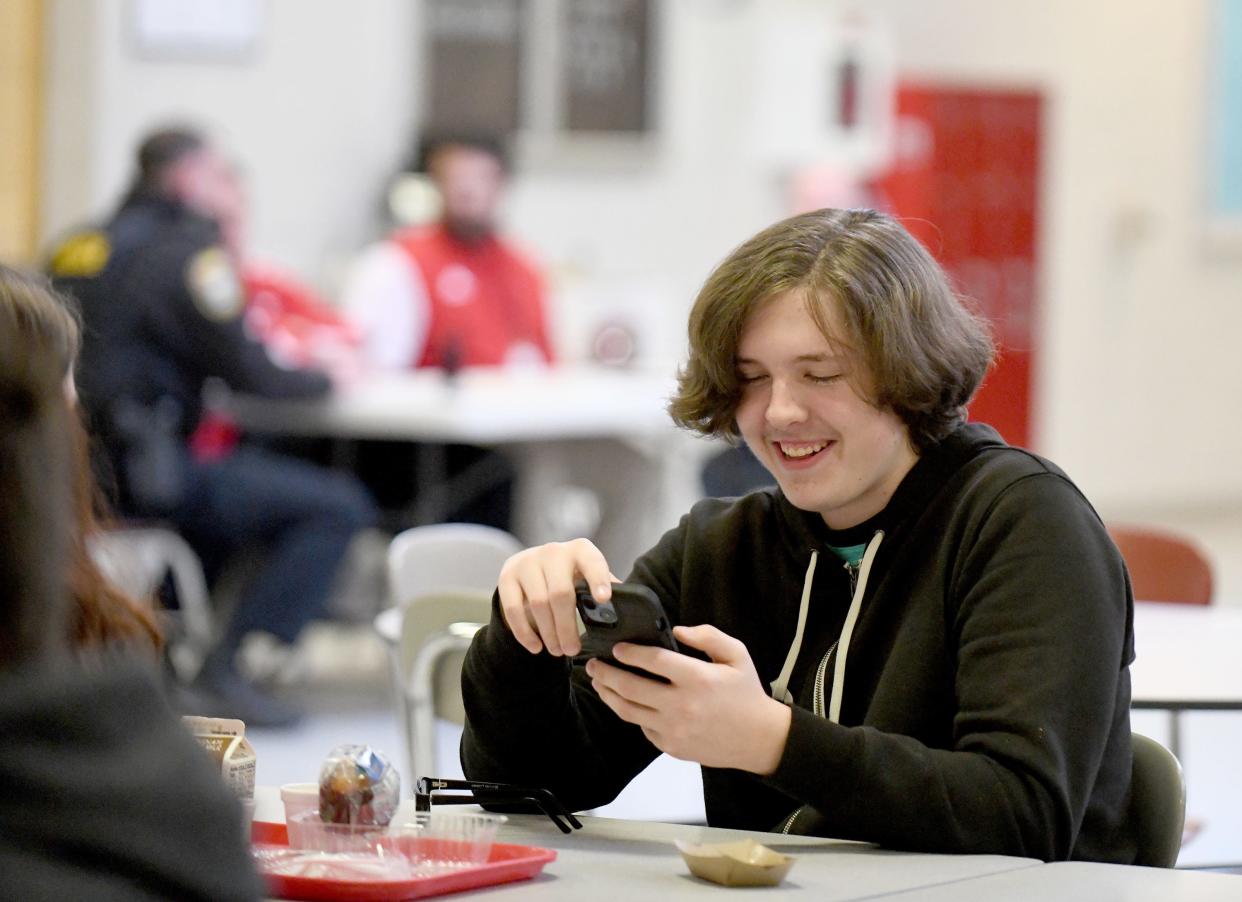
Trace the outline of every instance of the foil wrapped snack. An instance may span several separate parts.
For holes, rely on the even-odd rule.
[[[319,782],[319,817],[324,823],[387,826],[399,804],[400,777],[398,773],[383,753],[365,745],[342,745],[333,750],[325,760],[321,768]]]

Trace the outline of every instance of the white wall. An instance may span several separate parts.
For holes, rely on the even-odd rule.
[[[1215,523],[1203,535],[1218,553],[1238,555],[1217,536],[1238,535],[1242,507],[1242,429],[1237,419],[1242,357],[1234,348],[1242,323],[1242,257],[1212,257],[1201,242],[1208,0],[1047,0],[1037,3],[997,3],[992,0],[871,0],[865,8],[888,17],[903,73],[942,83],[1033,87],[1047,98],[1042,206],[1037,445],[1066,468],[1107,514],[1180,518],[1197,509]],[[418,5],[397,0],[270,0],[266,41],[252,62],[241,64],[148,62],[134,56],[125,38],[127,5],[120,0],[53,3],[47,179],[49,232],[110,205],[126,180],[133,142],[153,121],[183,113],[218,132],[253,175],[256,250],[331,288],[345,257],[376,234],[380,187],[409,147],[418,115]],[[745,148],[755,103],[784,103],[793,117],[799,96],[755,98],[753,31],[771,2],[806,11],[808,28],[843,5],[812,0],[696,0],[659,5],[665,20],[661,138],[649,152],[624,156],[622,166],[558,168],[537,161],[518,175],[507,210],[509,224],[549,265],[576,329],[611,305],[641,307],[640,321],[668,323],[646,339],[651,350],[668,357],[681,349],[683,312],[709,267],[741,239],[786,211],[780,170],[756,164]],[[1241,564],[1225,583],[1242,598]]]
[[[50,67],[48,184],[52,202],[46,216],[48,233],[111,208],[131,177],[134,145],[147,130],[164,122],[187,122],[208,129],[240,162],[249,177],[253,204],[252,242],[258,252],[318,280],[335,271],[360,242],[374,236],[384,181],[406,155],[416,120],[414,6],[402,0],[370,0],[350,5],[326,0],[269,0],[262,43],[251,59],[237,62],[171,61],[139,57],[133,47],[129,4],[123,0],[53,2],[48,57]],[[61,131],[80,135],[57,140]],[[74,184],[71,198],[62,184]]]

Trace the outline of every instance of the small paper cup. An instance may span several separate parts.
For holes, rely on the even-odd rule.
[[[295,815],[312,811],[318,815],[319,807],[319,783],[306,782],[308,783],[287,783],[280,787],[281,798],[284,806],[286,823],[290,822]]]

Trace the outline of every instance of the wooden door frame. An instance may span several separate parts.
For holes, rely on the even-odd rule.
[[[0,144],[0,262],[28,264],[34,261],[38,252],[41,180],[41,160],[43,139],[45,0],[4,0],[0,5],[0,134],[6,137]]]

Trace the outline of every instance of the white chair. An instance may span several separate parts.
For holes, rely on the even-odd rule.
[[[211,600],[200,559],[186,541],[174,530],[161,527],[136,527],[106,530],[92,537],[90,544],[91,555],[106,577],[125,592],[139,598],[153,598],[167,574],[171,577],[179,605],[179,627],[170,644],[169,655],[180,679],[188,682],[196,673],[214,640],[215,632]]]
[[[460,691],[460,673],[465,651],[472,636],[490,616],[490,602],[502,563],[523,547],[517,539],[505,531],[477,524],[438,524],[412,528],[397,535],[390,544],[387,561],[390,600],[393,606],[376,617],[373,625],[388,649],[392,672],[396,710],[406,745],[406,785],[411,787],[420,775],[435,775],[435,717],[463,724],[464,712]]]

